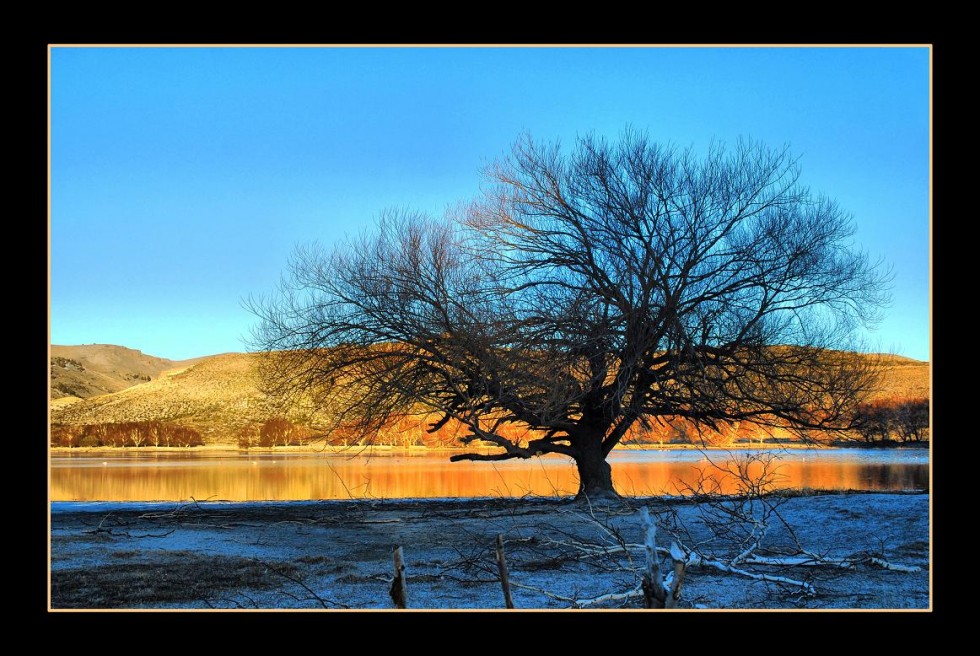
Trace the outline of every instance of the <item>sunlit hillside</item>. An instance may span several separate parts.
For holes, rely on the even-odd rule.
[[[888,355],[881,355],[882,363],[884,369],[883,384],[877,395],[878,398],[899,397],[928,398],[930,394],[929,363],[900,356]]]
[[[252,423],[260,423],[274,413],[265,396],[259,391],[256,364],[259,356],[233,353],[202,358],[163,372],[157,379],[127,388],[118,392],[90,398],[64,406],[52,406],[52,423],[84,424],[147,421],[167,421],[199,430],[208,442],[233,441],[233,436],[240,427]]]
[[[119,346],[103,344],[71,346],[52,345],[50,351],[51,399],[68,399],[87,398],[119,391],[156,378],[161,372],[179,365],[173,361],[144,354],[140,351]]]
[[[108,354],[138,354],[147,360],[143,369],[129,368],[124,375],[150,377],[154,367],[171,366],[152,374],[153,378],[114,392],[82,399],[54,398],[51,409],[52,423],[71,425],[116,424],[127,422],[161,421],[194,429],[210,444],[236,444],[243,427],[255,430],[266,421],[280,414],[274,402],[259,390],[258,355],[234,353],[210,356],[182,362],[170,362],[118,347],[100,348],[104,361],[112,363]],[[898,356],[878,356],[884,358],[884,383],[877,398],[908,398],[927,397],[929,390],[929,363]],[[454,430],[450,426],[435,436],[427,435],[413,418],[407,418],[393,428],[392,443],[428,444],[434,441],[452,442]],[[52,347],[54,369],[54,357],[65,358],[65,347]],[[76,361],[86,363],[95,361],[91,357],[84,361],[76,351]],[[300,424],[300,419],[287,413],[287,417]],[[84,364],[87,372],[94,365]]]

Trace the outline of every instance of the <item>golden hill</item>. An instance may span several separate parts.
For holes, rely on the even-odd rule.
[[[882,387],[876,396],[880,398],[929,398],[930,391],[929,363],[901,356],[879,354],[884,371]]]
[[[163,371],[178,366],[174,361],[147,355],[140,351],[119,346],[103,344],[68,346],[54,345],[50,347],[51,398],[71,400],[112,393],[154,379]]]
[[[257,365],[259,355],[229,353],[173,363],[174,367],[162,372],[158,378],[113,393],[86,399],[66,405],[52,404],[51,415],[52,423],[81,424],[157,421],[172,422],[199,430],[207,442],[232,442],[238,429],[249,423],[260,423],[276,412],[258,386]]]
[[[115,392],[67,402],[63,399],[54,399],[51,408],[51,422],[71,425],[147,421],[169,422],[192,428],[200,432],[208,444],[235,444],[239,430],[246,425],[257,425],[278,414],[274,401],[260,391],[257,367],[261,355],[253,354],[229,353],[180,362],[174,362],[148,356],[120,347],[110,347],[138,354],[161,367],[166,362],[170,367],[159,371],[150,381],[142,381]],[[885,374],[884,384],[877,397],[927,397],[929,393],[929,363],[902,357],[881,356]],[[67,357],[61,349],[78,347],[52,347],[52,369],[55,357]]]

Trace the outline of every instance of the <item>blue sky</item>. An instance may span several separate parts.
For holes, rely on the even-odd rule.
[[[917,48],[53,48],[51,60],[51,341],[56,344],[115,343],[174,360],[241,349],[253,319],[239,304],[243,296],[272,292],[294,245],[316,240],[325,243],[369,227],[384,207],[407,207],[436,213],[479,192],[479,168],[503,154],[521,131],[568,142],[588,130],[615,138],[628,123],[656,140],[703,149],[712,139],[731,142],[741,136],[790,147],[801,159],[804,183],[837,199],[856,218],[858,243],[874,257],[883,257],[894,269],[893,303],[871,341],[875,348],[920,359],[929,358],[929,51]]]

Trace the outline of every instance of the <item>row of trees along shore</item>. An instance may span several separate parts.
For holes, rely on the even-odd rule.
[[[56,447],[190,447],[203,445],[204,441],[200,433],[192,428],[172,423],[157,421],[98,423],[81,425],[55,424],[51,425],[50,444]]]
[[[860,405],[856,408],[854,419],[855,431],[864,442],[871,444],[884,443],[922,443],[929,438],[929,422],[930,406],[928,398],[897,398],[893,397]]]
[[[459,436],[465,435],[465,427],[457,422],[450,422],[433,433],[427,429],[433,417],[403,416],[371,438],[360,436],[354,427],[336,430],[326,437],[308,427],[278,416],[260,423],[248,424],[235,431],[235,442],[239,448],[324,445],[339,446],[375,445],[408,447],[415,446],[442,448],[459,445]],[[841,446],[922,443],[929,437],[929,400],[925,398],[899,398],[893,397],[858,406],[852,423],[854,427],[828,443]],[[104,423],[75,426],[60,424],[52,425],[51,446],[63,447],[109,446],[116,447],[191,447],[205,444],[201,435],[193,429],[170,423],[155,421]],[[697,425],[687,419],[679,418],[648,429],[636,427],[623,439],[624,444],[657,446],[683,444],[725,446],[783,443],[793,441],[789,434],[766,430],[748,423],[733,424],[718,430],[699,431]],[[536,435],[520,435],[515,428],[504,430],[507,437],[515,441],[535,439]]]

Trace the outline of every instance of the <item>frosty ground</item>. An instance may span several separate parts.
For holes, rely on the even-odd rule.
[[[702,551],[723,555],[725,540],[713,539],[701,522],[704,505],[688,498],[627,498],[624,505],[602,508],[553,499],[509,499],[146,504],[126,503],[53,503],[51,519],[51,608],[168,608],[391,609],[392,549],[401,545],[405,556],[409,607],[423,609],[499,609],[504,605],[494,551],[496,537],[503,534],[515,607],[536,609],[601,608],[640,608],[643,600],[635,595],[594,603],[596,597],[636,590],[643,567],[641,509],[644,505],[665,524],[659,533],[664,547],[670,543],[666,528],[681,522]],[[837,493],[801,495],[779,500],[778,513],[770,519],[761,553],[779,557],[802,545],[813,554],[833,560],[850,559],[850,566],[744,567],[771,580],[758,580],[701,566],[688,568],[679,608],[929,608],[929,495],[924,493]],[[777,576],[806,582],[812,589],[772,581]],[[895,571],[879,566],[885,562],[920,571]]]

